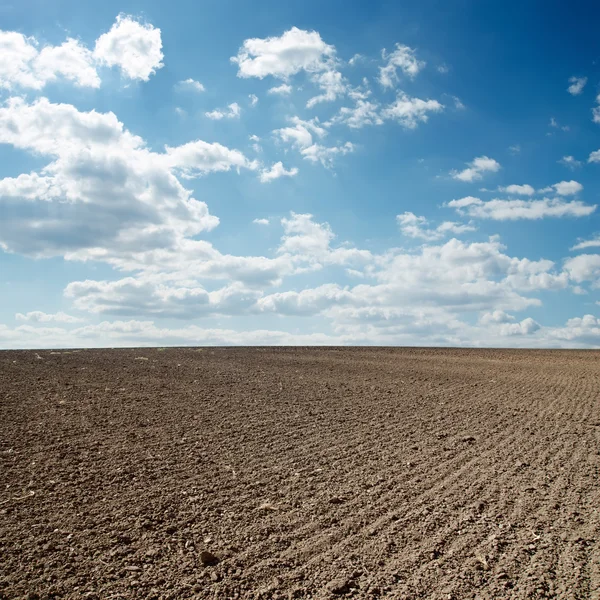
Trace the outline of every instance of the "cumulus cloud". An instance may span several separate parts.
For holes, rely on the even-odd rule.
[[[504,192],[509,194],[531,196],[535,194],[535,189],[531,185],[527,184],[521,185],[514,184],[504,187],[499,187],[497,191]]]
[[[569,78],[569,82],[570,84],[567,90],[571,95],[575,96],[581,94],[584,88],[587,83],[587,77],[578,77],[574,76]]]
[[[471,161],[465,169],[461,171],[451,171],[452,178],[465,182],[472,182],[483,178],[484,173],[491,172],[496,172],[500,170],[501,166],[497,161],[486,156],[480,156]]]
[[[241,112],[241,108],[238,103],[235,102],[228,105],[227,109],[216,109],[212,111],[205,112],[205,116],[212,120],[231,119],[235,119],[240,117]]]
[[[206,91],[204,85],[198,81],[191,78],[181,81],[176,84],[176,88],[182,90],[187,90],[199,93]]]
[[[9,31],[0,31],[0,88],[11,90],[18,88],[29,88],[40,91],[47,83],[62,79],[73,82],[76,86],[98,88],[101,82],[96,70],[94,58],[91,52],[77,40],[70,38],[58,46],[46,45],[40,49],[38,41],[32,37],[27,37],[20,33]]]
[[[536,321],[529,317],[517,323],[506,323],[500,326],[500,334],[504,336],[514,336],[516,335],[521,336],[530,335],[536,332],[540,329],[540,325]]]
[[[299,171],[298,168],[294,167],[288,170],[285,169],[281,161],[273,164],[271,168],[262,170],[260,174],[260,181],[263,183],[268,183],[276,179],[283,177],[293,177],[297,175]]]
[[[593,122],[599,124],[600,124],[600,94],[596,97],[596,101],[598,105],[598,106],[593,107],[592,110]]]
[[[564,156],[557,162],[563,165],[572,170],[576,170],[576,169],[581,167],[582,165],[581,161],[576,160],[573,156],[567,155],[569,156]]]
[[[385,122],[380,115],[380,109],[379,104],[361,99],[358,99],[354,107],[341,107],[339,113],[331,119],[331,124],[341,123],[345,124],[349,127],[355,129],[361,128],[367,125],[380,125]]]
[[[25,314],[21,313],[16,313],[15,318],[19,321],[38,323],[47,323],[51,322],[62,323],[79,323],[83,321],[81,318],[75,317],[60,311],[56,313],[51,314],[40,311],[32,311]]]
[[[564,264],[564,268],[572,280],[578,283],[589,281],[594,282],[597,287],[600,280],[600,254],[583,254],[567,259]]]
[[[404,127],[410,129],[416,128],[418,124],[427,122],[429,117],[429,113],[437,113],[443,111],[444,106],[435,100],[423,100],[419,98],[410,97],[401,91],[394,102],[382,110],[381,117],[384,119],[394,120]],[[477,161],[482,159],[475,159]]]
[[[597,150],[590,153],[588,160],[589,163],[600,163],[600,150]]]
[[[281,95],[283,96],[291,94],[292,90],[292,86],[284,83],[278,86],[274,86],[268,89],[267,93],[271,95]]]
[[[260,225],[265,225],[265,226],[270,224],[270,220],[266,218],[257,218],[253,220],[253,223]]]
[[[93,56],[100,64],[104,64],[110,67],[117,66],[127,78],[148,81],[151,75],[164,66],[162,62],[163,56],[162,50],[161,29],[155,28],[152,24],[142,23],[130,16],[121,14],[117,18],[110,31],[100,36],[96,41]]]
[[[471,232],[477,229],[471,225],[448,221],[444,222],[435,228],[431,228],[427,219],[422,216],[418,216],[411,212],[406,212],[396,216],[396,221],[403,235],[408,237],[432,241],[441,239],[449,235],[459,235],[466,232]]]
[[[472,218],[499,220],[517,220],[521,219],[534,220],[550,217],[583,217],[591,214],[596,210],[596,205],[587,205],[580,201],[573,201],[567,202],[558,198],[551,199],[547,198],[536,200],[513,200],[495,199],[486,201],[473,197],[466,197],[457,200],[453,200],[447,203],[448,207],[455,208],[460,214],[464,214]]]
[[[413,78],[425,67],[426,63],[417,59],[415,50],[408,46],[397,43],[394,50],[388,54],[385,49],[382,52],[382,58],[386,61],[385,65],[379,68],[379,82],[385,88],[394,87],[399,80],[397,72],[399,69],[406,77]]]
[[[4,216],[0,223],[0,245],[6,250],[37,256],[64,256],[68,258],[105,258],[176,246],[181,239],[215,228],[220,220],[209,213],[207,205],[195,199],[176,176],[192,177],[216,171],[258,168],[239,151],[198,140],[178,147],[167,147],[163,153],[150,151],[141,138],[126,130],[113,113],[83,112],[68,104],[55,104],[42,97],[31,104],[20,98],[12,98],[0,107],[0,142],[35,154],[49,160],[41,170],[0,179],[0,207]]]
[[[539,190],[540,193],[546,193],[553,192],[559,195],[564,196],[575,195],[583,190],[583,186],[577,181],[572,180],[570,181],[562,181],[560,182]]]
[[[256,77],[261,79],[267,76],[271,76],[285,80],[301,71],[312,73],[326,70],[328,62],[336,55],[335,47],[325,43],[318,32],[301,30],[295,26],[278,37],[260,38],[252,38],[244,41],[236,56],[231,58],[232,62],[238,65],[238,76],[243,78]]]

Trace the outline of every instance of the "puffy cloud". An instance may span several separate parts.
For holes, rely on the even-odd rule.
[[[418,98],[410,97],[403,92],[399,92],[394,103],[381,110],[381,117],[385,119],[395,120],[404,127],[411,129],[415,129],[420,122],[424,123],[428,121],[429,113],[434,113],[441,112],[445,107],[436,100],[423,100]]]
[[[564,264],[564,269],[572,280],[578,283],[588,281],[595,282],[596,287],[600,281],[600,254],[582,254],[575,257],[567,259]]]
[[[335,57],[335,47],[325,43],[318,32],[301,30],[297,27],[293,27],[279,37],[259,38],[252,38],[244,41],[236,56],[231,58],[232,62],[238,65],[238,76],[243,78],[256,77],[261,79],[267,76],[271,76],[286,80],[291,76],[303,71],[313,73],[327,70],[329,61]]]
[[[495,172],[499,171],[501,167],[499,163],[495,160],[486,156],[482,156],[476,158],[468,164],[468,167],[461,171],[451,171],[452,178],[465,182],[471,182],[482,179],[485,172]]]
[[[494,311],[483,313],[480,318],[479,321],[482,325],[511,323],[511,322],[515,321],[515,317],[501,310],[494,310]]]
[[[600,150],[597,150],[590,153],[588,160],[589,163],[600,163]]]
[[[6,250],[37,256],[62,256],[73,259],[95,258],[100,260],[178,246],[182,239],[214,228],[220,221],[210,214],[205,203],[194,199],[177,178],[178,173],[188,177],[235,168],[256,168],[257,164],[247,160],[241,152],[220,145],[198,141],[172,148],[167,147],[164,153],[150,152],[142,139],[126,130],[113,113],[81,112],[71,105],[50,103],[45,97],[30,103],[14,97],[0,107],[0,142],[46,157],[50,160],[40,171],[0,179],[0,206],[4,216],[0,223],[0,245]]]
[[[191,78],[181,81],[176,84],[176,88],[182,90],[187,90],[199,93],[206,91],[204,85],[198,81]]]
[[[564,156],[557,162],[571,169],[572,170],[574,170],[582,166],[582,165],[581,161],[576,160],[574,157],[569,155],[570,156]]]
[[[274,86],[268,89],[267,93],[271,95],[281,95],[283,96],[291,94],[292,90],[292,86],[284,83],[278,86]]]
[[[527,184],[521,185],[514,184],[504,187],[499,187],[497,191],[505,192],[509,194],[531,196],[535,194],[535,189],[531,185]]]
[[[281,161],[274,163],[270,169],[262,170],[260,174],[260,181],[264,183],[268,183],[276,179],[283,177],[293,177],[297,175],[299,171],[298,168],[294,167],[289,170],[285,169]]]
[[[312,108],[318,103],[335,101],[340,96],[346,93],[348,86],[344,78],[340,72],[332,68],[330,68],[322,73],[313,75],[311,79],[314,83],[320,87],[323,93],[308,100],[307,104],[307,108]]]
[[[292,127],[287,127],[276,130],[273,133],[279,137],[285,142],[290,142],[295,146],[299,148],[307,148],[313,144],[313,134],[320,138],[327,136],[327,131],[319,125],[318,119],[307,121],[302,120],[298,117],[292,117],[291,122],[295,125]]]
[[[448,202],[447,206],[455,209],[461,214],[465,214],[473,218],[500,220],[517,220],[522,219],[535,220],[550,217],[581,217],[591,215],[595,210],[597,205],[587,205],[580,201],[567,202],[558,198],[550,199],[546,198],[538,200],[512,200],[494,199],[487,202],[475,197],[468,197]]]
[[[405,45],[397,43],[394,51],[389,54],[384,49],[382,52],[382,58],[387,61],[384,66],[380,67],[379,82],[385,88],[393,87],[398,81],[397,69],[399,69],[406,76],[413,78],[424,68],[426,63],[417,59],[415,55],[415,50]]]
[[[270,224],[270,220],[266,218],[257,218],[253,220],[253,223],[260,225],[265,225],[265,226]]]
[[[500,335],[507,336],[514,336],[516,335],[521,336],[530,335],[538,331],[541,326],[535,321],[529,317],[517,323],[506,323],[500,326]]]
[[[100,85],[100,79],[96,71],[93,54],[77,40],[70,38],[58,46],[47,45],[40,50],[36,38],[29,38],[20,33],[8,31],[0,31],[0,88],[5,88],[11,90],[15,88],[28,88],[40,90],[48,83],[61,78],[68,81],[72,81],[76,86],[98,88]]]
[[[213,120],[230,119],[239,118],[241,113],[241,107],[235,102],[228,105],[227,109],[216,109],[212,111],[205,112],[205,116]]]
[[[347,142],[339,146],[328,147],[318,144],[314,144],[301,150],[303,158],[312,162],[319,162],[326,167],[331,167],[336,158],[354,151],[355,147],[351,142]]]
[[[457,223],[448,221],[444,222],[434,229],[428,227],[428,220],[422,216],[418,216],[411,212],[407,212],[396,216],[397,223],[401,230],[402,234],[408,237],[417,238],[429,241],[439,240],[451,234],[458,235],[466,232],[475,231],[476,228],[470,225]]]
[[[539,190],[541,193],[545,193],[554,192],[562,196],[576,195],[578,193],[583,190],[583,186],[577,181],[572,180],[570,181],[562,181],[560,182]]]
[[[567,90],[571,95],[575,96],[581,94],[588,80],[587,77],[578,77],[574,76],[569,78],[569,82],[570,84]]]
[[[80,310],[98,314],[110,314],[124,317],[138,315],[155,316],[185,319],[218,314],[225,315],[241,314],[254,304],[261,295],[261,291],[246,288],[238,282],[214,291],[208,291],[198,286],[174,287],[129,277],[118,281],[90,281],[72,282],[65,289],[65,296],[72,299],[74,306]]]
[[[596,236],[589,240],[583,240],[579,242],[570,249],[573,251],[586,249],[592,247],[600,247],[600,234],[596,234]]]
[[[17,313],[15,316],[16,320],[21,321],[37,323],[47,323],[51,322],[64,323],[78,323],[84,321],[81,318],[75,317],[60,311],[56,313],[51,314],[40,311],[33,311],[25,314],[21,313]]]
[[[554,329],[551,333],[552,337],[558,340],[561,346],[569,345],[573,347],[600,347],[600,319],[592,315],[588,314],[580,318],[575,318],[569,319],[564,327]]]
[[[346,124],[348,127],[356,129],[361,128],[367,125],[380,125],[385,122],[380,115],[380,108],[378,104],[373,102],[367,101],[362,99],[358,99],[354,107],[341,107],[339,113],[331,119],[331,124],[340,123]]]
[[[592,110],[593,122],[596,123],[600,124],[600,94],[596,97],[596,101],[598,104],[598,106],[592,108]]]
[[[110,67],[117,66],[127,78],[148,81],[151,75],[164,66],[162,62],[163,56],[162,50],[161,30],[150,24],[144,24],[127,15],[121,14],[108,32],[100,36],[96,41],[94,52],[94,56],[97,61]]]

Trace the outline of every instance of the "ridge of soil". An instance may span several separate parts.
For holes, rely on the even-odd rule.
[[[600,598],[600,353],[592,351],[536,351],[393,348],[148,348],[144,349],[0,352],[0,599],[26,599],[333,598],[461,599],[466,598]]]

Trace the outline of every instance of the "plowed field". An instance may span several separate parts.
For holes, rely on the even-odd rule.
[[[413,349],[192,348],[170,349],[85,350],[73,352],[9,351],[0,353],[0,598],[85,598],[103,600],[123,598],[465,598],[600,598],[600,353],[588,351],[540,351]]]

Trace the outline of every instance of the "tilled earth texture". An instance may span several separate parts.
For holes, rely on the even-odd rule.
[[[0,353],[0,598],[86,598],[90,599],[275,598],[600,598],[600,353],[589,351],[530,351],[427,349],[249,348],[153,349],[67,351],[8,351]]]

